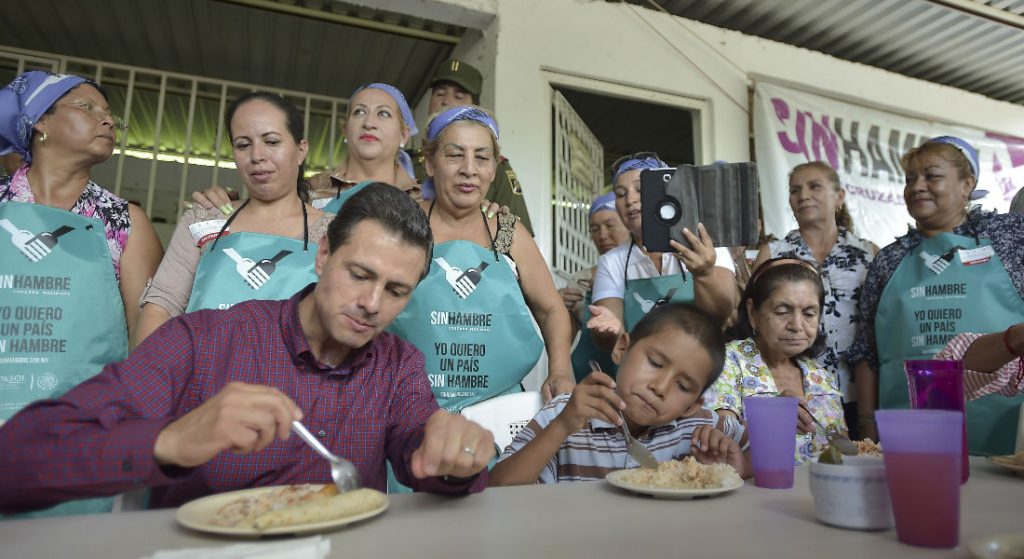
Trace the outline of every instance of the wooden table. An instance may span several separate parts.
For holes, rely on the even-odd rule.
[[[962,488],[961,548],[945,550],[915,548],[897,543],[895,531],[867,532],[831,528],[815,521],[806,467],[797,468],[794,489],[767,490],[748,484],[733,493],[708,499],[687,501],[657,500],[621,492],[603,482],[496,488],[465,498],[449,498],[424,494],[392,495],[390,509],[378,518],[326,534],[332,545],[331,557],[348,558],[376,557],[453,558],[483,557],[536,558],[559,557],[601,558],[672,557],[700,558],[705,557],[812,558],[967,557],[966,543],[983,536],[1024,531],[1024,479],[972,457],[970,481]],[[0,558],[19,559],[73,557],[100,558],[141,558],[161,549],[226,545],[234,541],[189,531],[176,525],[173,509],[152,511],[0,522]]]

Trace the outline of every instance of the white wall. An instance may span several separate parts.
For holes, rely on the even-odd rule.
[[[498,18],[487,28],[463,41],[456,50],[481,61],[493,55],[493,73],[485,74],[484,103],[495,108],[502,128],[502,150],[512,161],[523,185],[539,243],[546,257],[551,254],[550,204],[552,187],[551,73],[564,73],[609,83],[613,89],[631,86],[667,94],[707,100],[710,114],[704,115],[706,146],[702,159],[749,160],[748,87],[753,77],[763,77],[813,92],[918,117],[1021,135],[1024,130],[1024,107],[992,100],[975,94],[906,77],[810,51],[744,35],[627,4],[572,0],[503,0],[497,3]],[[445,0],[454,5],[474,4],[473,0]]]

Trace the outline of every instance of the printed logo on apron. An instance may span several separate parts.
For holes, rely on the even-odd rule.
[[[628,272],[629,263],[636,241],[631,241],[623,271],[625,288],[623,304],[624,322],[627,331],[631,331],[642,318],[656,306],[670,302],[694,302],[694,291],[693,284],[687,280],[686,272],[682,271],[678,274],[670,274],[646,278],[628,279]]]
[[[236,264],[235,269],[236,273],[241,277],[248,286],[255,290],[258,290],[267,283],[271,276],[276,270],[278,262],[293,252],[289,250],[281,250],[271,258],[255,260],[242,256],[235,250],[231,248],[226,248],[222,251]]]
[[[31,262],[37,262],[48,256],[57,245],[59,237],[74,230],[74,227],[63,225],[50,232],[41,232],[36,234],[24,229],[20,229],[7,219],[0,219],[0,226],[11,235],[10,242]]]
[[[444,272],[445,281],[451,286],[454,291],[461,299],[465,299],[471,295],[476,289],[482,279],[481,273],[487,268],[488,264],[485,260],[475,267],[463,271],[459,268],[450,266],[443,257],[434,258],[434,262],[438,264]]]

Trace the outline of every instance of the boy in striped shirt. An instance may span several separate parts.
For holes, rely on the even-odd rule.
[[[690,305],[672,303],[656,307],[639,322],[632,333],[621,333],[611,356],[619,367],[616,380],[599,371],[593,372],[578,385],[571,395],[560,395],[547,403],[504,451],[491,473],[490,486],[603,479],[609,472],[638,465],[628,454],[625,438],[620,426],[624,424],[654,455],[659,462],[691,455],[702,463],[729,463],[744,479],[752,474],[747,447],[745,426],[736,419],[723,417],[703,407],[702,393],[719,377],[724,361],[724,340],[719,323],[705,312]]]

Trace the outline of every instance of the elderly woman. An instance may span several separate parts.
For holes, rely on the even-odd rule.
[[[735,270],[728,248],[716,248],[702,224],[696,233],[684,228],[683,233],[693,249],[671,240],[675,253],[656,253],[646,251],[643,244],[641,222],[640,174],[642,170],[669,167],[654,152],[643,152],[623,157],[614,163],[612,169],[617,212],[631,234],[631,242],[614,248],[601,256],[594,280],[594,316],[588,324],[599,346],[609,350],[623,329],[628,332],[658,301],[694,302],[696,306],[725,321],[732,311],[736,295]]]
[[[226,120],[237,168],[250,196],[225,220],[219,211],[195,207],[186,211],[179,220],[165,257],[145,296],[142,317],[136,337],[139,343],[164,322],[184,312],[207,308],[227,308],[238,302],[254,299],[284,299],[316,279],[313,266],[317,243],[323,236],[332,217],[310,205],[302,169],[308,146],[304,136],[302,117],[292,106],[274,93],[254,92],[238,99],[227,109]]]
[[[826,426],[841,432],[846,432],[840,393],[832,375],[814,360],[825,346],[824,335],[819,328],[825,292],[820,277],[813,265],[799,258],[784,257],[767,261],[752,274],[739,307],[740,320],[739,325],[747,336],[727,344],[725,365],[721,376],[704,394],[706,408],[744,418],[744,401],[749,397],[795,396],[800,399],[795,457],[798,464],[806,461],[828,444],[824,434],[816,432],[812,417]]]
[[[961,138],[945,136],[930,140],[904,155],[901,162],[906,176],[904,196],[909,214],[916,220],[916,228],[881,250],[869,267],[860,302],[861,322],[855,343],[848,352],[848,361],[855,366],[861,433],[874,436],[873,410],[910,406],[903,366],[904,359],[929,359],[959,332],[999,332],[1024,320],[1024,216],[991,213],[968,207],[980,170],[976,150]],[[1007,453],[1013,450],[1017,414],[1024,398],[993,394],[968,402],[966,416],[969,448],[973,451]]]
[[[568,286],[558,290],[566,307],[574,319],[573,324],[574,336],[579,331],[580,337],[572,353],[572,364],[577,383],[591,373],[590,361],[597,361],[604,371],[613,374],[616,368],[608,352],[602,351],[595,347],[588,328],[579,328],[590,320],[589,306],[592,302],[592,286],[597,267],[581,268],[572,278]],[[594,198],[589,211],[589,232],[600,256],[628,241],[630,236],[616,210],[614,193],[610,192]]]
[[[418,285],[405,309],[394,321],[391,330],[420,348],[426,356],[426,370],[441,407],[454,411],[499,395],[521,391],[521,382],[538,360],[544,346],[548,355],[548,376],[541,389],[545,400],[574,388],[570,356],[571,327],[569,314],[558,295],[540,251],[524,227],[506,213],[489,218],[481,212],[481,204],[493,179],[499,155],[498,126],[490,114],[474,105],[451,108],[435,116],[427,126],[426,169],[437,195],[435,200],[420,202],[430,219],[435,244],[431,266],[426,278]],[[535,319],[544,338],[543,344],[532,323]]]
[[[799,227],[786,235],[784,239],[771,241],[761,246],[754,268],[771,257],[791,256],[815,263],[820,270],[825,292],[822,322],[826,339],[825,351],[815,360],[832,374],[843,396],[845,419],[853,432],[856,421],[856,391],[852,383],[852,373],[844,356],[854,339],[859,318],[857,304],[868,266],[878,249],[874,244],[854,235],[851,217],[844,202],[845,194],[836,171],[825,162],[815,161],[795,166],[789,177],[789,203]]]
[[[0,223],[7,238],[0,240],[0,258],[5,276],[14,280],[0,291],[0,307],[14,313],[0,315],[5,337],[4,355],[19,357],[0,364],[0,423],[32,401],[57,396],[99,371],[105,364],[126,358],[129,332],[138,319],[138,300],[162,257],[162,247],[143,210],[90,181],[91,168],[111,157],[118,131],[127,128],[123,121],[112,115],[104,92],[94,83],[78,76],[33,71],[20,75],[0,92],[0,153],[19,153],[26,162],[0,185]],[[64,511],[91,512],[111,509],[109,499],[95,507],[79,504],[65,505]]]

